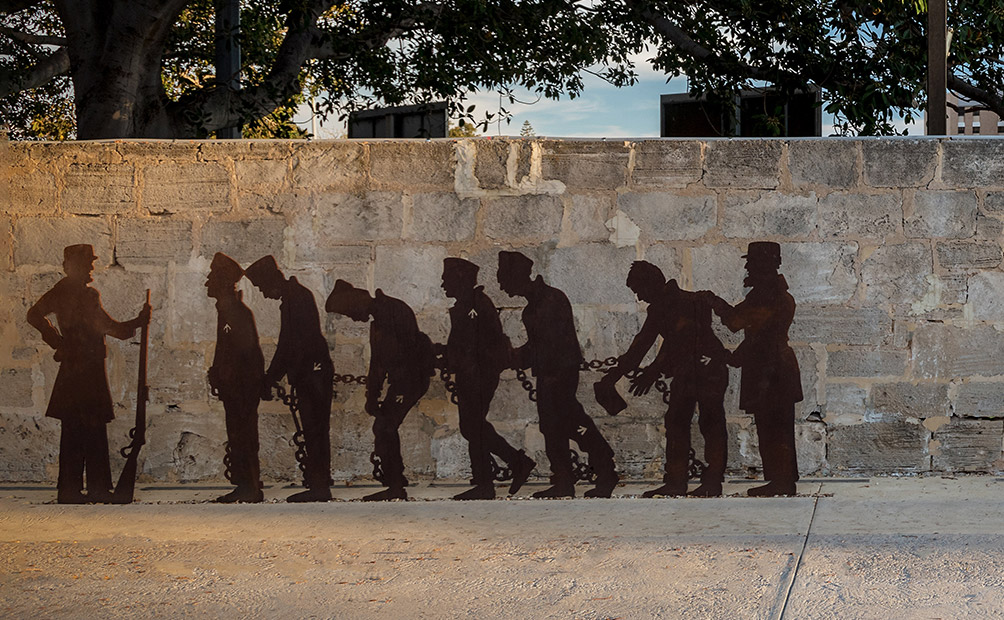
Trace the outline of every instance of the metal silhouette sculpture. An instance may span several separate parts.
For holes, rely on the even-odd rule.
[[[145,443],[146,419],[146,405],[149,398],[149,387],[147,383],[148,350],[149,334],[149,316],[141,328],[139,364],[138,368],[137,399],[134,427],[129,432],[130,444],[120,450],[120,453],[126,460],[113,493],[111,503],[122,504],[133,503],[139,453]],[[145,308],[150,308],[150,290],[147,288]]]
[[[264,378],[264,361],[253,314],[243,302],[241,293],[236,290],[236,284],[244,277],[244,271],[233,259],[221,253],[215,253],[206,283],[208,297],[215,299],[218,316],[216,344],[213,363],[209,370],[208,377],[212,392],[223,402],[226,417],[227,451],[225,470],[228,479],[236,486],[234,490],[216,499],[220,503],[246,502],[255,503],[263,500],[258,453],[259,449],[258,409]]]
[[[363,497],[363,501],[381,501],[407,498],[403,459],[398,429],[413,406],[425,395],[436,366],[432,343],[428,336],[419,330],[415,314],[404,301],[385,295],[379,288],[372,296],[364,289],[357,288],[342,279],[337,281],[325,304],[326,311],[346,316],[357,322],[368,322],[372,318],[370,329],[370,357],[369,370],[366,380],[366,412],[373,417],[375,477],[388,488]]]
[[[569,448],[571,439],[588,454],[589,464],[595,473],[595,487],[585,493],[585,497],[609,497],[619,480],[614,468],[613,451],[577,399],[576,394],[583,357],[577,337],[570,303],[563,292],[546,284],[540,275],[531,280],[532,260],[518,252],[501,251],[499,255],[498,284],[507,295],[524,297],[528,302],[521,316],[527,333],[527,342],[513,352],[512,366],[518,370],[530,368],[537,380],[536,399],[540,429],[545,439],[545,451],[549,459],[552,473],[550,488],[532,494],[537,498],[574,497],[576,477]]]
[[[138,316],[129,321],[119,322],[111,318],[102,307],[99,291],[87,285],[92,282],[93,263],[97,259],[90,244],[78,244],[64,248],[63,268],[66,275],[38,300],[27,312],[27,321],[40,332],[43,341],[55,350],[55,358],[60,364],[45,415],[61,420],[57,499],[59,503],[76,504],[88,502],[110,503],[115,501],[112,486],[106,425],[115,417],[105,367],[106,348],[104,339],[106,335],[125,340],[132,337],[137,329],[149,322],[151,312],[149,304],[144,305]],[[58,329],[48,319],[48,315],[55,315]],[[87,494],[83,494],[85,470]]]
[[[273,390],[285,376],[291,388],[289,394],[281,394],[291,410],[298,435],[302,433],[303,446],[297,447],[305,490],[287,498],[288,502],[327,501],[331,499],[330,454],[330,421],[334,371],[326,339],[321,331],[319,314],[313,293],[292,277],[286,278],[271,255],[258,260],[247,268],[245,275],[267,299],[280,299],[280,331],[276,350],[265,374],[261,392],[263,400],[271,400]]]
[[[793,319],[796,305],[783,275],[777,273],[781,263],[780,245],[773,242],[753,242],[748,245],[744,286],[752,288],[744,300],[735,307],[709,292],[708,299],[725,326],[734,332],[744,330],[744,340],[733,353],[730,364],[742,369],[740,392],[740,407],[753,415],[757,430],[764,475],[767,484],[748,490],[750,496],[795,495],[798,473],[794,431],[794,404],[803,399],[798,362],[788,342],[788,331]]]
[[[605,394],[612,406],[620,407],[622,402],[613,399],[616,381],[626,375],[631,377],[631,393],[638,396],[646,394],[663,376],[670,377],[668,408],[665,415],[666,447],[666,466],[662,486],[645,492],[644,497],[687,495],[690,467],[688,462],[691,454],[690,429],[695,407],[699,410],[699,427],[705,442],[705,466],[701,472],[701,485],[689,495],[707,497],[721,495],[727,458],[727,434],[723,401],[728,384],[727,351],[711,329],[712,313],[706,295],[682,290],[674,279],[667,282],[659,267],[644,261],[637,261],[632,264],[626,283],[640,300],[649,303],[646,320],[627,351],[597,384],[597,395]],[[643,370],[639,369],[641,361],[660,335],[662,342],[654,362]]]
[[[512,347],[502,328],[498,310],[477,282],[478,266],[461,258],[446,258],[443,265],[442,287],[446,295],[456,301],[449,311],[451,330],[443,351],[446,371],[453,376],[453,392],[456,396],[461,434],[468,442],[473,488],[454,496],[455,500],[494,499],[496,494],[494,484],[498,467],[492,455],[500,457],[512,479],[508,494],[515,494],[528,479],[536,463],[521,450],[516,450],[501,436],[487,419],[488,412],[499,383],[500,373],[511,365]]]

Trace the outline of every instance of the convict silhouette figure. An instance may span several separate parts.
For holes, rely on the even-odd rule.
[[[539,422],[552,472],[550,488],[534,493],[537,498],[574,497],[574,477],[569,441],[573,440],[588,454],[589,462],[596,474],[596,486],[585,493],[585,497],[609,497],[619,480],[614,468],[613,451],[577,399],[578,374],[583,358],[575,329],[571,306],[566,295],[561,291],[546,284],[540,275],[531,280],[532,260],[518,252],[501,251],[499,255],[497,278],[501,289],[509,295],[524,297],[528,302],[521,316],[527,333],[527,343],[515,350],[512,365],[518,369],[530,368],[537,379],[536,393]]]
[[[90,244],[65,246],[63,264],[65,275],[28,310],[27,322],[40,332],[43,341],[55,350],[54,357],[60,364],[45,415],[61,420],[57,503],[113,502],[109,452],[106,426],[114,417],[105,366],[105,335],[124,340],[132,337],[138,329],[149,322],[150,306],[145,303],[136,318],[123,322],[114,321],[103,309],[98,291],[88,285],[92,281],[93,263],[97,259]],[[48,319],[48,315],[55,315],[58,329]],[[83,495],[85,471],[87,494]]]
[[[744,286],[752,288],[744,300],[734,307],[713,294],[707,296],[724,325],[734,332],[744,330],[744,340],[732,355],[731,365],[741,368],[740,407],[753,415],[757,430],[764,475],[767,484],[748,490],[750,496],[795,495],[798,473],[794,431],[794,404],[803,399],[798,362],[788,342],[788,330],[792,322],[796,305],[784,277],[777,272],[781,264],[780,246],[773,242],[753,242],[748,245]]]
[[[216,345],[213,362],[208,373],[208,379],[213,392],[224,404],[227,438],[227,469],[230,481],[236,486],[234,490],[216,499],[220,503],[246,502],[261,502],[263,498],[259,461],[258,407],[264,378],[264,362],[253,314],[243,302],[241,293],[236,290],[236,285],[243,277],[244,271],[232,258],[217,252],[212,260],[206,284],[208,297],[215,299],[218,316]]]
[[[343,315],[357,322],[367,322],[372,318],[370,329],[370,360],[367,378],[365,411],[373,417],[374,449],[377,465],[386,489],[363,497],[364,501],[407,499],[406,487],[408,482],[404,475],[404,467],[398,430],[406,415],[427,391],[435,366],[435,360],[431,341],[418,327],[414,312],[404,301],[385,295],[379,288],[372,297],[366,290],[357,288],[343,280],[338,280],[325,305],[326,311]]]
[[[461,434],[469,443],[473,488],[453,497],[457,500],[494,499],[495,495],[492,454],[500,457],[507,465],[513,476],[508,493],[515,494],[527,480],[535,465],[534,461],[523,452],[512,447],[487,420],[490,405],[498,386],[500,373],[511,365],[512,346],[503,331],[498,311],[481,286],[477,285],[478,266],[461,258],[446,258],[443,266],[442,287],[446,295],[456,301],[449,311],[451,329],[445,348],[445,358],[448,371],[454,374]]]
[[[265,400],[272,400],[272,391],[283,377],[287,377],[291,390],[291,397],[301,419],[305,453],[303,465],[305,490],[287,498],[288,502],[330,501],[330,419],[333,390],[333,368],[326,339],[321,331],[319,315],[313,293],[292,277],[286,278],[271,255],[261,258],[246,269],[246,276],[268,299],[280,299],[280,330],[276,350],[265,374],[262,396]]]
[[[638,370],[644,356],[661,335],[662,342],[654,362],[632,380],[631,393],[643,396],[662,375],[672,378],[668,406],[665,416],[666,446],[664,486],[644,492],[645,498],[658,495],[675,496],[687,494],[690,427],[696,405],[699,411],[699,427],[705,442],[705,458],[707,465],[702,474],[701,485],[689,494],[704,497],[721,495],[727,456],[727,436],[723,398],[728,385],[727,352],[712,330],[712,312],[706,296],[681,289],[675,280],[667,281],[659,268],[645,260],[632,263],[626,283],[640,300],[649,303],[646,320],[627,351],[618,359],[618,363],[598,383],[611,385],[627,373]]]

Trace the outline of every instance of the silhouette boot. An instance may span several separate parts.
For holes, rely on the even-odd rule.
[[[509,495],[514,495],[526,483],[536,464],[534,460],[528,456],[521,450],[519,453],[519,458],[516,463],[510,464],[513,478],[508,491]]]

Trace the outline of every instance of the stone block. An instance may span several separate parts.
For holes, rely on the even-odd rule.
[[[825,406],[827,422],[838,416],[863,416],[867,411],[869,400],[868,388],[852,383],[826,383],[826,401]]]
[[[780,162],[782,151],[782,142],[774,140],[742,139],[744,140],[712,140],[707,143],[704,165],[705,172],[703,180],[707,187],[755,188],[772,189],[778,187],[780,175]]]
[[[950,406],[948,398],[948,385],[941,383],[922,383],[896,382],[873,385],[872,390],[872,402],[875,412],[883,414],[889,414],[920,419],[939,416],[944,416],[950,414]]]
[[[989,325],[977,325],[970,327],[954,326],[931,322],[919,324],[913,334],[914,375],[921,378],[940,379],[956,379],[974,376],[990,377],[1004,375],[1004,334]]]
[[[977,201],[975,193],[971,192],[941,191],[918,191],[914,198],[913,211],[904,219],[904,231],[907,237],[918,238],[943,237],[961,239],[972,237],[976,233]]]
[[[367,167],[366,144],[355,141],[324,141],[297,144],[291,161],[291,182],[293,189],[317,189],[332,188],[348,191],[363,189],[367,182]]]
[[[794,186],[817,186],[833,189],[846,189],[856,184],[857,176],[857,157],[860,143],[856,140],[826,139],[828,140],[791,140],[788,145],[788,166]]]
[[[903,217],[902,200],[898,194],[864,194],[843,192],[830,194],[820,200],[818,223],[819,235],[824,238],[832,237],[881,238],[897,233],[900,229]]]
[[[683,262],[683,254],[685,250],[670,245],[660,244],[649,245],[645,249],[644,259],[660,268],[666,279],[676,279],[682,286],[682,275],[684,271]]]
[[[101,218],[46,218],[22,217],[14,221],[14,251],[13,256],[15,266],[32,265],[45,265],[61,267],[63,259],[63,250],[66,246],[85,243],[93,245],[94,253],[99,257],[95,263],[96,268],[111,264],[115,258],[112,251],[111,230],[108,220]]]
[[[887,377],[901,377],[905,375],[909,362],[909,352],[901,349],[854,347],[856,348],[840,349],[827,352],[827,374],[832,377],[857,377],[864,378]]]
[[[1004,438],[1004,420],[966,420],[952,418],[950,423],[939,427],[933,434],[931,451],[933,469],[955,472],[972,472],[987,473],[999,470],[999,462],[1002,456],[1002,438]]]
[[[151,290],[151,304],[153,311],[150,329],[150,338],[157,338],[161,336],[164,326],[161,313],[169,305],[169,296],[167,285],[166,270],[152,273],[128,271],[120,266],[115,266],[95,273],[92,286],[100,292],[102,306],[109,315],[116,320],[123,321],[131,319],[138,315],[146,298],[146,290]]]
[[[643,187],[682,188],[701,179],[702,173],[701,143],[697,141],[652,141],[638,141],[634,146],[634,164],[631,173],[632,185]]]
[[[286,223],[285,218],[261,216],[254,219],[242,220],[222,220],[214,218],[204,224],[201,235],[201,255],[211,259],[216,252],[221,252],[229,256],[246,267],[259,258],[266,255],[273,255],[278,261],[283,262],[283,246]]]
[[[842,470],[891,472],[914,471],[925,471],[929,469],[929,457],[927,453],[928,432],[921,424],[893,419],[888,421],[843,425],[832,425],[827,427],[827,459],[831,467]]]
[[[226,435],[224,410],[221,403],[214,399],[211,409],[184,409],[176,407],[168,407],[159,411],[152,411],[148,418],[146,455],[141,472],[159,481],[194,482],[204,480],[223,480]]]
[[[476,150],[475,173],[480,189],[500,189],[508,186],[508,163],[512,146],[519,148],[518,144],[507,140],[478,140],[474,142]]]
[[[445,248],[434,246],[377,246],[374,267],[374,285],[389,296],[398,298],[407,303],[417,314],[429,308],[441,309],[443,313],[452,302],[445,297],[441,288],[443,259],[448,256]]]
[[[486,201],[483,211],[483,233],[491,239],[513,242],[536,239],[556,239],[560,234],[564,208],[560,198],[552,195],[524,195],[516,196],[491,198]]]
[[[552,285],[564,291],[572,304],[610,305],[617,304],[633,304],[635,300],[634,294],[625,284],[628,271],[636,255],[634,248],[617,248],[608,244],[583,244],[575,246],[555,249],[546,270],[545,279]]]
[[[205,402],[209,396],[207,374],[209,364],[203,351],[155,347],[149,352],[148,367],[148,381],[151,403],[167,405],[178,405],[195,401]]]
[[[954,400],[954,412],[957,416],[969,418],[1004,418],[1004,383],[1000,382],[974,381],[968,381],[958,385]]]
[[[309,261],[309,247],[322,248],[335,242],[358,243],[364,241],[400,239],[403,231],[403,196],[396,192],[371,192],[360,196],[345,194],[323,194],[317,197],[316,208],[312,213],[297,215],[293,221],[293,238],[298,249],[297,255]]]
[[[274,190],[283,186],[291,165],[290,159],[284,158],[274,159],[239,159],[234,161],[237,188],[242,189],[262,186]]]
[[[625,352],[636,334],[640,331],[645,314],[641,312],[628,312],[598,309],[590,306],[574,306],[574,312],[578,339],[584,355],[588,360],[601,359],[618,356]],[[582,376],[582,380],[590,384],[599,379],[600,375],[594,373]],[[594,397],[590,391],[590,401]]]
[[[0,370],[0,383],[2,387],[0,391],[0,407],[29,408],[33,406],[32,392],[33,388],[33,381],[31,368],[5,368]]]
[[[605,241],[609,238],[610,232],[604,224],[612,216],[615,209],[615,200],[613,195],[601,194],[574,194],[569,197],[570,201],[566,209],[566,218],[562,237],[573,242]]]
[[[470,461],[467,453],[468,443],[458,431],[434,435],[431,440],[430,451],[435,464],[434,474],[436,479],[454,479],[465,480],[471,478]]]
[[[2,190],[8,198],[2,209],[12,215],[36,215],[56,213],[58,205],[58,193],[54,175],[48,172],[20,167],[12,167],[9,174],[0,180],[4,186]]]
[[[819,472],[826,467],[827,426],[819,423],[796,423],[795,428],[796,450],[799,473],[803,476]]]
[[[789,338],[792,342],[861,345],[877,345],[886,343],[892,339],[892,320],[886,312],[876,308],[848,308],[836,306],[810,306],[797,306],[794,321],[789,331]]]
[[[1004,222],[996,218],[979,213],[976,219],[976,239],[982,241],[997,242],[1004,233]]]
[[[618,208],[628,216],[641,230],[643,239],[659,241],[672,240],[692,240],[701,238],[717,225],[717,202],[715,196],[683,196],[662,192],[650,193],[627,193],[618,195]]]
[[[863,158],[864,180],[866,184],[875,187],[918,187],[928,184],[933,178],[937,161],[938,141],[923,139],[919,140],[907,139],[861,140]]]
[[[936,243],[935,248],[939,266],[950,271],[973,271],[987,269],[993,269],[1001,265],[1002,259],[1002,253],[1001,244],[994,242],[970,242],[948,241]]]
[[[663,433],[656,425],[636,422],[628,419],[604,417],[599,420],[604,423],[601,432],[611,445],[615,447],[615,465],[620,477],[633,479],[652,478],[654,473],[661,478],[665,456],[665,439]]]
[[[808,414],[821,410],[820,398],[817,391],[817,384],[819,383],[818,358],[816,351],[811,347],[803,345],[797,345],[792,347],[795,352],[800,374],[803,397],[802,402],[796,404],[796,416],[800,419],[804,419]]]
[[[781,269],[790,287],[789,291],[797,303],[826,304],[836,304],[848,302],[855,294],[858,283],[855,268],[855,260],[857,253],[857,245],[852,243],[782,243],[782,265]]]
[[[453,190],[456,163],[455,148],[451,141],[375,141],[368,143],[370,163],[370,176],[373,183],[380,187],[393,188]]]
[[[726,194],[724,213],[721,226],[723,235],[732,238],[756,239],[767,237],[807,237],[816,229],[817,198],[814,192],[807,196],[789,195],[776,192],[742,192]]]
[[[542,157],[541,168],[543,180],[559,180],[569,189],[574,191],[586,189],[615,189],[626,184],[630,148],[626,143],[615,141],[606,142],[586,141],[555,141],[547,140],[542,142]]]
[[[135,187],[135,173],[133,165],[101,165],[97,164],[87,165],[75,164],[67,168],[62,198],[63,212],[90,215],[128,212],[136,207]]]
[[[995,192],[987,192],[984,201],[984,205],[987,212],[994,214],[1004,214],[1004,192],[997,191]]]
[[[731,304],[739,303],[744,297],[743,281],[745,274],[745,260],[741,256],[746,253],[745,245],[741,247],[723,244],[716,245],[701,245],[690,249],[693,286],[693,290],[710,290]]]
[[[207,296],[205,284],[209,270],[209,261],[204,261],[205,269],[197,272],[179,271],[171,275],[174,294],[163,317],[166,323],[166,338],[170,346],[175,346],[181,343],[206,343],[211,345],[215,342],[217,313],[215,307],[215,301]]]
[[[885,245],[878,248],[862,261],[861,276],[864,286],[865,298],[868,302],[878,304],[886,302],[897,304],[909,304],[917,302],[923,298],[928,289],[928,278],[933,272],[931,248],[925,243],[907,243],[898,245]]]
[[[996,322],[1004,322],[1004,272],[995,271],[979,273],[969,278],[968,285],[968,306],[972,312],[972,317],[977,320]]]
[[[4,216],[0,215],[0,271],[9,271],[13,269],[13,220],[8,216]]]
[[[411,230],[407,237],[418,241],[429,242],[451,242],[471,240],[475,234],[477,222],[477,214],[481,204],[479,199],[473,198],[460,199],[455,193],[422,193],[413,195],[412,206]]]
[[[194,245],[191,221],[155,219],[124,219],[119,221],[115,251],[116,261],[127,267],[142,266],[163,266],[170,262],[187,264],[192,254]]]
[[[228,170],[220,164],[201,162],[186,163],[163,162],[145,167],[142,174],[141,203],[151,214],[166,214],[190,211],[208,211],[217,212],[230,210],[231,179]]]
[[[55,470],[58,459],[59,437],[59,422],[52,418],[16,413],[0,413],[0,479],[9,482],[46,482],[55,480]]]
[[[942,179],[948,185],[960,188],[980,188],[1004,186],[1004,143],[994,139],[968,139],[954,138],[942,142]]]

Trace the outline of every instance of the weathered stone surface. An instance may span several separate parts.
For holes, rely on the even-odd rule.
[[[305,250],[296,254],[307,256],[311,248],[321,248],[334,242],[346,242],[355,243],[374,240],[395,240],[400,238],[403,230],[403,205],[402,194],[395,192],[370,192],[361,196],[347,194],[323,194],[318,196],[314,212],[306,216],[298,215],[293,222],[294,243]]]
[[[641,141],[634,144],[634,163],[631,178],[633,184],[640,187],[681,188],[700,180],[702,175],[701,146],[699,142],[693,141]]]
[[[449,141],[376,141],[368,143],[371,181],[379,186],[390,188],[425,188],[443,190],[452,190],[454,185],[454,170],[456,163],[453,143]]]
[[[855,267],[855,260],[857,253],[857,245],[848,243],[787,243],[782,245],[782,265],[781,269],[790,287],[789,291],[797,303],[823,304],[828,303],[845,303],[855,294],[858,283]]]
[[[169,407],[160,411],[152,411],[148,417],[146,455],[140,472],[157,480],[188,482],[223,479],[226,436],[223,405],[216,401],[211,408],[189,409]]]
[[[192,272],[180,271],[172,275],[174,294],[169,303],[166,311],[160,319],[166,322],[166,338],[169,345],[176,346],[186,343],[214,343],[216,335],[216,322],[217,316],[214,300],[207,297],[205,284],[209,270],[209,260],[201,260],[203,268]]]
[[[742,256],[747,248],[730,245],[702,245],[690,249],[694,290],[711,290],[726,301],[733,304],[740,302],[743,298],[743,281],[745,274],[745,260]]]
[[[193,252],[193,239],[192,222],[183,220],[165,220],[125,219],[119,221],[115,251],[116,260],[127,267],[143,265],[163,265],[168,262],[187,263]]]
[[[817,383],[819,382],[818,359],[816,352],[809,346],[796,346],[792,347],[796,355],[803,394],[803,401],[795,405],[797,418],[804,419],[809,413],[821,410],[821,405],[817,390]]]
[[[234,161],[237,187],[245,188],[263,186],[273,191],[277,190],[283,186],[290,167],[290,160],[283,158],[275,159],[239,159]]]
[[[892,321],[888,314],[876,308],[849,308],[829,306],[818,307],[805,305],[796,307],[796,315],[789,333],[790,341],[795,342],[859,345],[876,345],[888,342],[892,337]]]
[[[980,241],[988,241],[995,242],[999,240],[1004,233],[1004,222],[994,217],[978,213],[976,219],[976,239]]]
[[[572,194],[566,210],[566,217],[563,238],[567,237],[575,242],[603,241],[609,239],[610,233],[605,224],[615,210],[615,201],[613,195],[601,194]]]
[[[974,192],[939,191],[918,191],[914,198],[913,212],[904,219],[904,231],[907,237],[918,238],[942,237],[963,239],[972,237],[976,232],[977,200]]]
[[[660,268],[664,275],[668,279],[676,279],[681,283],[683,271],[683,249],[670,245],[660,243],[649,246],[645,248],[644,260],[653,264]]]
[[[148,364],[148,380],[151,402],[167,405],[176,405],[197,401],[206,402],[208,395],[207,373],[211,360],[207,361],[205,353],[200,350],[155,348],[149,353]]]
[[[987,193],[985,197],[984,204],[987,211],[994,214],[999,214],[1004,213],[1004,192],[999,191],[995,192],[992,191]]]
[[[837,237],[882,238],[896,233],[900,228],[903,216],[901,196],[894,194],[833,193],[820,200],[818,224],[820,237]]]
[[[542,143],[542,155],[541,170],[543,179],[560,181],[570,190],[593,189],[615,189],[626,184],[627,168],[630,151],[629,146],[622,142],[568,141],[556,141],[546,140]]]
[[[550,284],[564,291],[572,304],[598,304],[602,305],[635,303],[634,294],[625,284],[628,271],[636,255],[633,248],[617,248],[608,244],[584,244],[566,248],[558,248],[552,254],[545,277]]]
[[[504,239],[515,240],[554,239],[560,234],[564,205],[559,197],[550,195],[523,195],[525,196],[497,197],[486,200],[483,210],[483,233],[491,239],[500,240]]]
[[[471,240],[474,236],[477,222],[477,214],[480,207],[480,200],[473,198],[460,198],[454,193],[421,193],[413,196],[411,230],[409,238],[426,242],[450,242]]]
[[[0,215],[0,271],[7,271],[13,269],[13,222],[9,216],[4,216]]]
[[[202,227],[201,242],[201,255],[211,259],[216,252],[222,252],[246,267],[252,262],[266,255],[272,255],[279,261],[283,261],[283,245],[286,222],[283,217],[261,217],[250,220],[229,220],[211,219]]]
[[[62,195],[63,212],[78,214],[99,214],[128,212],[136,207],[136,202],[134,189],[135,181],[134,167],[130,165],[70,165],[66,171],[65,185]]]
[[[660,192],[646,193],[618,194],[618,208],[622,211],[637,225],[641,228],[643,238],[654,240],[689,240],[701,238],[717,224],[716,201],[715,196],[680,196],[673,194]]]
[[[589,360],[620,356],[625,352],[634,337],[640,330],[646,316],[643,312],[602,310],[586,306],[573,307],[578,337],[584,356]],[[599,379],[599,374],[582,375],[582,380],[591,383]],[[588,400],[594,400],[591,392]]]
[[[916,302],[924,296],[928,289],[927,277],[933,273],[931,250],[927,244],[919,243],[909,243],[898,245],[885,245],[878,248],[862,261],[861,276],[865,286],[865,297],[868,302],[878,304],[885,302],[896,304],[908,304]]]
[[[726,194],[725,207],[722,223],[722,234],[728,237],[754,239],[765,237],[806,237],[816,229],[816,215],[817,199],[815,193],[811,193],[807,196],[789,195],[772,192],[744,192]]]
[[[138,315],[146,297],[146,291],[150,289],[153,312],[150,329],[150,338],[158,338],[163,334],[163,325],[160,314],[168,305],[170,298],[167,285],[166,270],[154,272],[139,272],[129,271],[119,265],[94,273],[92,287],[99,291],[102,305],[106,312],[114,319],[122,321],[130,319]]]
[[[926,184],[932,180],[937,162],[938,142],[933,140],[895,139],[861,140],[863,158],[865,183],[874,187],[918,187]]]
[[[856,347],[857,348],[841,349],[827,352],[827,375],[834,377],[859,377],[866,378],[894,376],[899,377],[904,376],[909,362],[909,352],[901,349],[872,348]]]
[[[873,385],[872,390],[872,403],[875,411],[879,413],[900,415],[919,419],[941,415],[948,415],[950,408],[948,397],[948,385],[941,383],[922,383],[897,382]]]
[[[888,421],[845,425],[832,425],[827,427],[828,443],[827,459],[831,467],[839,470],[862,471],[924,471],[929,469],[929,457],[925,451],[929,432],[920,424],[893,419]]]
[[[1004,187],[1004,143],[998,140],[953,138],[942,142],[942,179],[946,184],[960,188]]]
[[[824,141],[794,140],[788,144],[788,167],[791,174],[793,184],[797,186],[821,186],[835,189],[848,188],[854,185],[857,179],[857,159],[860,143],[856,140],[829,139]]]
[[[141,205],[153,214],[175,213],[193,210],[200,211],[225,211],[230,209],[230,174],[223,165],[200,162],[196,163],[184,163],[165,162],[144,168],[142,174]]]
[[[914,374],[920,378],[951,379],[969,376],[987,377],[1004,375],[1004,334],[990,326],[978,325],[969,328],[946,325],[938,323],[922,323],[916,329],[913,336]]]
[[[440,308],[444,312],[453,301],[446,298],[441,287],[443,259],[448,256],[445,248],[433,246],[377,246],[374,268],[374,284],[388,295],[402,300],[409,304],[415,312],[419,312],[431,307]]]
[[[935,470],[970,472],[991,472],[998,469],[1002,453],[1002,437],[1004,437],[1004,420],[964,420],[953,417],[949,424],[941,426],[933,433],[932,446],[932,465]]]
[[[42,265],[61,266],[63,259],[63,250],[66,246],[84,243],[91,244],[98,259],[95,263],[96,267],[112,264],[113,258],[110,223],[105,218],[75,218],[69,219],[22,217],[14,221],[14,251],[13,256],[15,266],[30,265]]]
[[[28,408],[33,406],[32,391],[33,385],[31,368],[8,368],[0,369],[0,383],[2,387],[0,391],[0,407]]]
[[[972,311],[973,318],[977,320],[997,322],[1004,322],[1004,272],[983,272],[970,277],[968,284],[968,304]]]
[[[48,172],[20,167],[11,167],[11,172],[0,179],[9,200],[1,208],[11,213],[28,215],[41,214],[51,214],[56,212],[58,195],[54,176]]]
[[[508,161],[512,143],[506,140],[491,140],[475,140],[476,150],[475,174],[479,185],[482,189],[499,189],[507,186],[507,179]]]
[[[704,184],[708,187],[757,188],[772,189],[778,186],[780,174],[780,161],[782,150],[782,142],[770,140],[749,141],[743,140],[712,140],[707,143],[704,165]]]
[[[795,428],[796,450],[799,473],[803,476],[816,473],[823,469],[826,464],[827,427],[819,423],[796,423]]]
[[[949,241],[936,243],[935,248],[939,266],[945,269],[955,271],[972,271],[984,269],[992,269],[998,267],[1002,261],[1002,253],[1001,244],[994,242],[970,242]]]
[[[291,184],[294,190],[299,188],[310,189],[332,188],[346,190],[362,189],[366,184],[367,160],[364,143],[356,141],[320,141],[296,144],[291,164]]]
[[[958,386],[954,401],[954,412],[956,416],[976,418],[1004,418],[1004,383],[1000,382],[974,381],[968,381]]]
[[[27,415],[16,413],[0,413],[0,479],[11,482],[29,481],[33,482],[54,480],[58,456],[59,438],[59,422],[52,418],[46,418],[39,415]]]
[[[851,383],[827,383],[826,388],[826,401],[825,406],[827,421],[836,416],[854,415],[862,416],[866,413],[869,402],[869,396],[868,389],[857,384]]]

